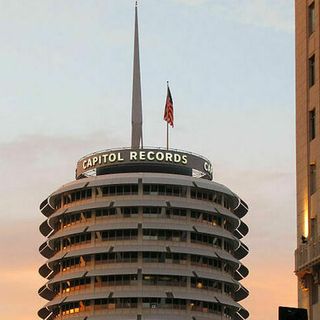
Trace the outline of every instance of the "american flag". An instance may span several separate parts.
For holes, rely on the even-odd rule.
[[[165,106],[164,116],[164,120],[173,127],[174,127],[174,119],[173,106],[173,102],[169,86],[168,84],[167,91],[167,96]]]

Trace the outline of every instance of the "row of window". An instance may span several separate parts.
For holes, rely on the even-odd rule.
[[[61,284],[62,293],[63,293],[80,290],[86,288],[84,287],[89,287],[91,280],[90,278],[86,277],[87,278],[73,279],[69,281],[63,282]],[[56,284],[53,289],[54,292],[59,293],[60,290],[59,285],[60,284]]]
[[[114,216],[118,213],[115,207],[108,208],[104,208],[82,212],[67,214],[62,217],[59,227],[59,229],[68,227],[79,223],[84,222],[94,217],[98,218],[103,217]],[[224,227],[229,230],[231,229],[231,224],[225,219],[219,215],[212,213],[190,210],[190,218],[193,220],[207,222],[208,224],[222,226],[224,223]],[[162,214],[163,210],[165,210],[166,217],[170,217],[170,216],[183,218],[187,218],[188,214],[187,213],[188,210],[181,208],[173,208],[151,207],[142,207],[143,215],[158,216]],[[120,210],[122,215],[126,217],[138,215],[138,207],[121,207]]]
[[[125,240],[136,240],[138,237],[138,229],[120,229],[116,230],[112,230],[104,231],[100,232],[101,238],[102,241]],[[98,239],[97,232],[96,234],[96,239]]]
[[[76,245],[81,244],[90,243],[91,241],[91,233],[83,233],[81,234],[73,235],[73,236],[66,238],[65,237],[62,241],[62,247],[65,248]],[[61,242],[56,240],[54,248],[58,251],[61,250]]]
[[[142,285],[151,286],[188,287],[188,280],[190,277],[190,287],[203,290],[214,291],[222,293],[223,292],[232,295],[232,286],[223,282],[212,279],[193,277],[170,275],[144,274],[142,276]],[[94,288],[120,286],[129,286],[138,284],[138,274],[126,274],[124,275],[110,275],[91,277],[93,278],[88,277],[76,279],[72,279],[68,281],[64,281],[53,286],[53,290],[56,294],[60,293],[66,293],[83,290],[90,287],[91,282],[94,281]]]
[[[188,254],[180,253],[158,252],[142,252],[142,259],[144,263],[164,263],[183,264],[187,264],[189,259]],[[95,254],[93,257],[96,265],[100,264],[119,263],[133,263],[138,262],[138,252],[112,252],[108,253],[103,253]],[[191,265],[199,266],[204,267],[221,270],[222,266],[221,260],[214,258],[198,255],[190,255],[190,259]],[[83,260],[84,264],[90,260],[90,256],[85,256],[80,259],[80,257],[66,258],[61,263],[61,267],[62,271],[70,270],[82,266],[81,261],[82,263]]]
[[[164,195],[168,196],[185,197],[187,196],[187,188],[186,186],[172,185],[166,185],[148,184],[144,184],[143,187],[143,194],[148,195]]]
[[[138,194],[138,185],[136,184],[128,184],[124,185],[113,185],[105,186],[101,188],[103,197],[104,196],[125,195],[134,195]]]
[[[187,240],[187,236],[188,232],[186,231],[176,230],[156,229],[143,229],[143,239],[146,240],[150,240],[169,241],[186,242]]]
[[[220,238],[210,235],[199,233],[197,233],[191,232],[191,243],[195,243],[206,244],[213,245],[211,246],[222,248],[222,242],[221,238]],[[224,242],[225,248],[228,252],[230,250],[229,246],[226,248],[227,241]]]
[[[63,194],[62,199],[56,201],[56,209],[60,208],[63,205],[82,200],[92,198],[94,189],[96,196],[102,195],[103,196],[113,196],[134,195],[138,195],[138,184],[125,184],[123,185],[111,185],[94,188],[87,188],[80,190],[70,192]],[[158,195],[180,197],[187,197],[188,186],[157,184],[143,184],[143,195]],[[230,210],[231,206],[230,197],[219,192],[207,190],[205,189],[191,188],[191,198],[201,200],[207,200],[222,205]]]
[[[67,214],[62,217],[60,224],[58,229],[59,229],[71,226],[81,222],[84,221],[88,220],[92,218],[92,212],[90,211],[85,211],[81,213],[77,213]]]
[[[90,188],[86,189],[84,189],[77,191],[71,192],[63,196],[63,203],[66,204],[76,201],[83,200],[87,199],[92,197],[92,189]]]
[[[211,201],[218,204],[222,205],[227,208],[230,209],[231,207],[230,202],[227,196],[223,196],[222,193],[215,192],[203,189],[191,188],[191,197],[192,199],[203,200]]]
[[[175,230],[157,229],[143,229],[142,239],[145,240],[171,241],[182,242],[187,242],[188,236],[188,231]],[[138,229],[118,229],[114,230],[110,230],[98,232],[95,233],[95,239],[105,241],[113,241],[134,240],[138,240]],[[222,248],[222,243],[224,243],[223,247],[226,251],[231,252],[233,246],[227,241],[222,242],[222,239],[216,236],[211,235],[203,233],[190,232],[191,243],[196,243]],[[91,241],[91,233],[87,232],[81,234],[73,235],[62,240],[62,245],[63,249],[74,246],[74,245],[90,243]],[[56,240],[55,245],[55,250],[61,250],[61,242]]]
[[[233,311],[231,307],[226,307],[222,308],[221,304],[211,302],[207,302],[195,300],[176,299],[166,298],[144,298],[140,299],[134,298],[107,298],[103,299],[98,299],[75,302],[64,303],[57,308],[54,312],[55,315],[67,315],[81,312],[105,309],[110,310],[133,308],[137,308],[140,303],[142,308],[161,309],[170,309],[185,310],[189,309],[192,311],[207,313],[215,313],[219,314],[223,313],[227,316],[231,315]]]

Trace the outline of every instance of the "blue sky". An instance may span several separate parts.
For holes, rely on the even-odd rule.
[[[162,119],[166,90],[166,81],[169,80],[174,101],[175,127],[171,132],[171,146],[203,154],[213,161],[216,180],[227,185],[247,201],[251,209],[246,221],[252,230],[245,241],[251,249],[251,255],[245,260],[252,272],[247,285],[252,293],[247,303],[254,320],[267,319],[261,302],[264,294],[273,296],[274,300],[268,308],[268,316],[275,319],[277,305],[288,303],[295,304],[295,279],[293,275],[293,252],[295,244],[294,56],[294,30],[293,1],[254,0],[140,0],[139,6],[140,41],[144,122],[144,140],[146,145],[165,146],[165,123]],[[85,154],[100,149],[129,145],[132,74],[134,0],[79,0],[62,1],[34,0],[28,1],[0,0],[0,122],[0,172],[4,182],[1,186],[0,221],[9,224],[4,233],[8,238],[26,228],[30,234],[28,255],[25,266],[9,260],[3,268],[9,272],[10,264],[30,271],[30,276],[43,261],[37,254],[36,247],[43,241],[36,228],[43,219],[38,210],[39,203],[56,188],[73,178],[76,161]],[[282,293],[265,280],[272,277],[289,289]],[[30,319],[34,319],[35,307],[44,303],[33,294],[34,306],[30,308]],[[36,291],[33,285],[40,285],[44,281],[38,278],[25,293]],[[23,301],[15,309],[23,308]]]

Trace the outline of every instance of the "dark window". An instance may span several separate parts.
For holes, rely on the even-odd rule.
[[[316,190],[316,166],[315,164],[311,164],[310,167],[310,176],[309,178],[310,195],[314,194]]]
[[[136,239],[138,235],[138,230],[136,229],[119,229],[117,230],[102,231],[101,233],[102,241],[119,240],[125,240],[132,239]]]
[[[122,209],[121,207],[121,212],[124,216],[125,217],[130,217],[132,215],[138,214],[138,207],[123,207]]]
[[[154,214],[153,215],[157,214],[161,214],[161,207],[143,207],[143,214],[152,214],[150,215]]]
[[[309,140],[313,140],[315,138],[316,134],[316,116],[315,109],[309,111]]]
[[[187,188],[183,186],[165,185],[159,185],[153,184],[149,185],[145,184],[147,185],[143,185],[143,193],[149,195],[162,195],[171,196],[182,197],[186,197],[187,189]]]
[[[315,55],[314,55],[310,57],[308,63],[308,71],[309,83],[309,87],[313,86],[315,83]]]
[[[310,36],[315,30],[315,4],[314,2],[310,4],[308,8],[308,32]]]
[[[92,190],[90,189],[85,189],[80,192],[80,191],[73,192],[71,193],[65,194],[63,198],[64,204],[68,204],[68,203],[85,199],[93,197],[92,196]]]
[[[317,220],[316,218],[312,218],[310,222],[310,234],[313,239],[317,239]]]
[[[317,304],[318,302],[318,284],[313,281],[312,280],[311,289],[311,296],[312,304]]]
[[[97,209],[96,212],[96,217],[108,216],[115,215],[116,213],[116,209],[114,208],[104,208],[102,209]]]
[[[114,186],[114,185],[102,187],[102,192],[103,196],[118,195],[128,195],[137,194],[138,192],[138,185],[133,185],[129,184],[127,185],[120,185]]]

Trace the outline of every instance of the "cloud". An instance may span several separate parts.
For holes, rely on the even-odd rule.
[[[223,17],[228,20],[235,21],[242,24],[268,28],[278,31],[293,33],[294,29],[294,21],[293,14],[294,4],[292,1],[282,0],[278,1],[274,0],[242,0],[238,1],[222,0],[175,0],[179,3],[189,6],[204,6],[210,11],[212,15]]]
[[[113,146],[117,143],[117,139],[111,136],[107,138],[105,133],[101,132],[96,132],[84,137],[64,136],[28,135],[20,137],[11,142],[4,143],[0,143],[1,156],[0,161],[1,175],[3,183],[0,186],[0,191],[2,195],[0,210],[6,214],[0,216],[0,220],[8,218],[17,220],[23,217],[39,217],[38,207],[42,200],[46,197],[62,184],[66,183],[74,179],[75,168],[77,160],[86,154],[90,151],[100,150],[108,146]]]

